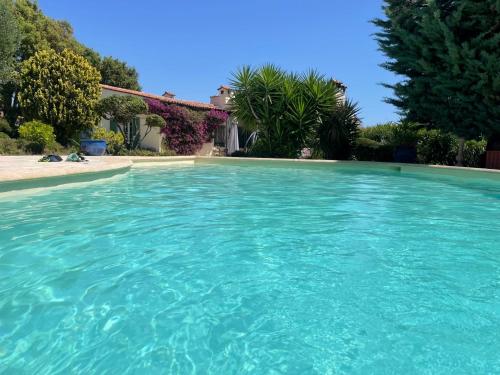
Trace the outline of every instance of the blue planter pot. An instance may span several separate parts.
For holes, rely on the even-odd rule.
[[[394,152],[394,161],[398,163],[414,163],[416,162],[417,154],[416,149],[415,147],[405,146],[397,146]]]
[[[94,156],[101,156],[105,154],[107,145],[105,140],[81,140],[80,145],[81,153],[82,151],[85,155]]]

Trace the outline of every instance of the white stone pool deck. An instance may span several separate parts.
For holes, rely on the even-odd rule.
[[[88,157],[89,162],[80,163],[74,162],[61,162],[43,163],[38,161],[41,157],[39,154],[34,156],[0,156],[0,182],[15,181],[31,179],[53,177],[77,174],[86,173],[91,173],[108,171],[130,167],[132,164],[131,158],[121,157]]]
[[[133,165],[134,161],[140,163],[157,162],[192,161],[196,157],[153,157],[131,156],[110,156],[94,157],[90,156],[86,157],[89,162],[38,162],[42,155],[4,156],[0,156],[0,182],[29,180],[41,178],[46,178],[88,173],[104,172],[129,168]],[[63,155],[63,161],[67,157]]]

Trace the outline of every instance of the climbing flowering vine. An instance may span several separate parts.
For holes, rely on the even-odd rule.
[[[167,122],[161,131],[164,136],[167,146],[179,155],[191,155],[197,152],[202,146],[204,142],[211,137],[216,127],[222,125],[227,120],[228,116],[227,112],[214,109],[204,114],[191,111],[179,106],[166,104],[158,100],[147,100],[149,112],[160,116]]]

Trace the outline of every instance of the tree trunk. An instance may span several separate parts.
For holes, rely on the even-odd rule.
[[[462,137],[460,137],[459,140],[459,147],[457,156],[456,161],[456,166],[463,166],[464,152],[464,147],[465,139]]]

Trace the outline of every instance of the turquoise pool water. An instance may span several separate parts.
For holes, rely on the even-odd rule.
[[[375,172],[324,167],[299,169],[236,165],[207,165],[190,167],[162,167],[134,169],[126,175],[90,185],[55,190],[50,194],[0,199],[0,373],[11,374],[485,374],[500,373],[500,185],[472,189],[432,179],[403,177],[395,172]]]

